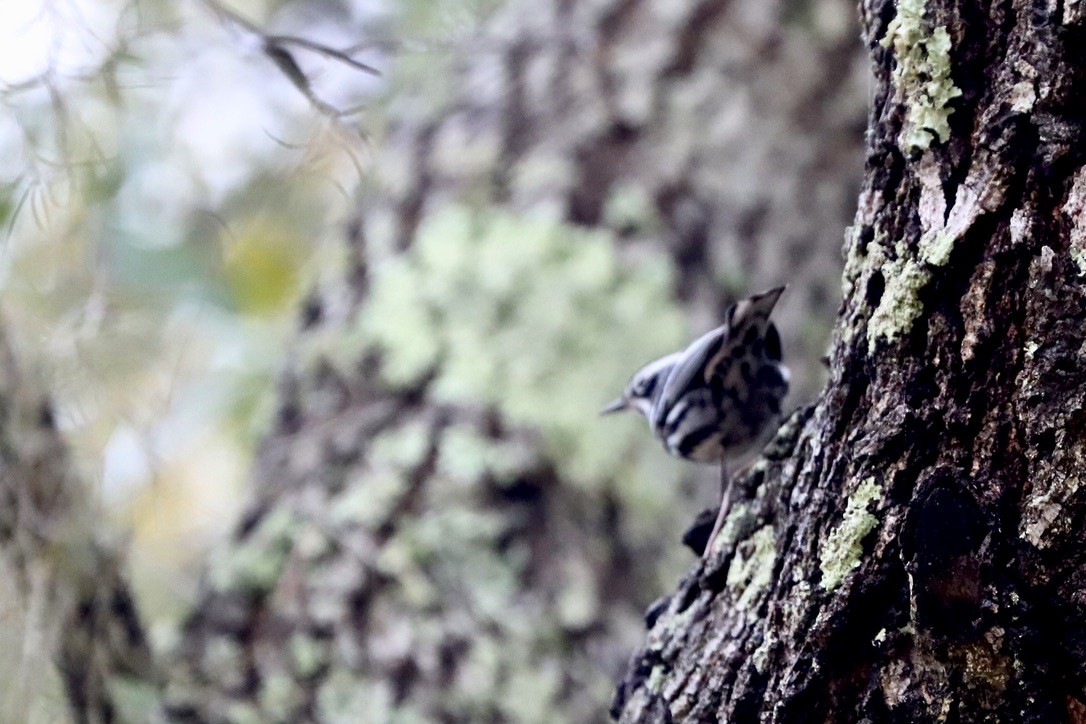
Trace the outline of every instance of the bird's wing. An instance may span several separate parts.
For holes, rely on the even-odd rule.
[[[720,348],[727,336],[728,325],[726,324],[707,333],[693,342],[679,355],[667,377],[660,395],[656,398],[653,410],[653,417],[660,425],[676,401],[693,385],[704,384],[704,371],[706,363]]]
[[[726,332],[721,343],[703,364],[703,380],[707,383],[717,375],[727,377],[727,367],[737,360],[747,357],[752,353],[756,343],[759,339],[764,352],[771,360],[780,361],[780,339],[776,329],[768,320],[775,305],[784,290],[783,286],[741,300],[727,310],[726,317]]]
[[[749,345],[754,341],[745,339],[752,329],[758,337],[763,334],[768,318],[785,287],[781,286],[741,300],[727,310],[725,324],[701,336],[680,353],[668,375],[662,391],[655,401],[652,410],[654,429],[661,429],[664,419],[673,405],[691,386],[707,384],[718,373],[727,374],[727,368],[736,356],[746,356],[736,349],[739,345]],[[779,349],[779,336],[776,343]]]

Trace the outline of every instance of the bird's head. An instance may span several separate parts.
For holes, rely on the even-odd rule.
[[[603,408],[600,414],[609,414],[629,409],[635,410],[648,418],[656,395],[662,390],[668,374],[671,370],[680,353],[675,353],[649,363],[632,376],[622,396],[616,399]]]

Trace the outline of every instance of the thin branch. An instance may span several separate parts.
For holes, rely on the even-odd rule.
[[[266,42],[278,45],[289,44],[301,47],[337,60],[351,67],[376,77],[381,77],[381,72],[376,68],[353,58],[348,51],[335,49],[323,44],[297,36],[281,35],[265,36]]]
[[[349,51],[339,50],[313,40],[291,35],[270,35],[253,22],[215,0],[198,0],[220,19],[240,28],[260,39],[262,51],[286,77],[306,98],[314,108],[323,115],[333,118],[343,118],[357,113],[359,109],[339,109],[321,99],[313,88],[311,79],[302,69],[286,46],[293,45],[338,61],[356,70],[375,76],[382,76],[379,70],[352,57]]]

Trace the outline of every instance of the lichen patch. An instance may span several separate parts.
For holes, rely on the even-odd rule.
[[[923,313],[923,305],[919,298],[919,293],[931,279],[931,273],[922,264],[910,259],[903,262],[899,260],[887,263],[885,272],[886,286],[879,303],[868,324],[867,333],[869,351],[873,352],[879,340],[893,341],[905,335],[911,328],[913,323]]]
[[[680,311],[670,297],[674,269],[664,257],[630,263],[616,254],[614,240],[608,232],[572,227],[550,213],[514,214],[495,208],[451,205],[430,215],[409,252],[374,261],[372,296],[358,324],[362,338],[382,351],[382,375],[391,385],[409,385],[436,370],[430,390],[443,403],[496,406],[511,424],[538,431],[567,478],[590,485],[615,475],[637,440],[643,441],[643,431],[632,425],[600,425],[593,412],[624,386],[632,365],[678,347],[687,334]]]
[[[907,106],[906,119],[899,137],[899,143],[905,151],[927,150],[932,141],[945,142],[950,134],[948,118],[953,111],[948,105],[950,101],[961,95],[961,90],[955,86],[951,78],[950,37],[944,25],[932,29],[924,19],[926,0],[900,0],[895,17],[888,26],[886,35],[881,42],[884,47],[892,48],[897,62],[893,77],[898,99]]]
[[[867,510],[870,504],[881,500],[883,490],[873,477],[868,477],[861,483],[853,494],[849,497],[841,523],[831,532],[824,543],[820,552],[820,567],[822,574],[821,586],[830,592],[840,586],[848,574],[859,565],[863,552],[862,543],[864,539],[878,524],[878,518]]]
[[[773,525],[766,525],[755,532],[744,545],[745,552],[738,552],[730,564],[726,579],[728,587],[737,594],[736,607],[740,610],[745,610],[751,606],[760,592],[771,582],[776,553]]]

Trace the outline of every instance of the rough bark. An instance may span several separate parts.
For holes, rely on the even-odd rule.
[[[866,84],[847,2],[640,2],[604,3],[526,2],[503,13],[438,82],[443,102],[401,96],[389,111],[392,121],[343,264],[308,301],[303,332],[282,383],[280,413],[258,456],[251,509],[209,572],[207,585],[185,630],[168,697],[171,717],[194,720],[343,720],[364,710],[375,722],[400,715],[447,721],[597,721],[604,718],[612,686],[640,635],[642,609],[681,569],[677,540],[694,509],[641,427],[601,426],[594,413],[640,363],[684,341],[683,317],[704,330],[737,294],[787,280],[792,286],[781,325],[796,358],[819,358],[835,295],[823,280],[839,263],[840,232],[853,212]],[[797,374],[809,388],[817,383],[817,362]]]
[[[1086,707],[1086,542],[1082,530],[1086,505],[1086,155],[1086,38],[1081,3],[969,2],[863,2],[862,22],[876,77],[863,190],[848,244],[844,301],[836,322],[829,384],[814,406],[798,413],[776,439],[767,460],[747,475],[726,543],[706,564],[692,571],[660,609],[616,696],[614,714],[622,721],[881,721],[1040,722],[1082,721]]]

